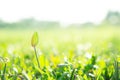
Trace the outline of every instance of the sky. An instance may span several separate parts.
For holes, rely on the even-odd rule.
[[[120,0],[0,0],[0,19],[1,19],[7,22],[15,22],[25,18],[34,18],[38,20],[56,21],[58,21],[64,24],[77,23],[92,22],[96,23],[100,23],[105,17],[108,11],[119,11],[120,13]]]

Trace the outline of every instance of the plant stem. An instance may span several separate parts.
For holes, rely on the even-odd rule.
[[[6,68],[6,62],[5,64],[3,74],[1,78],[3,80],[5,80],[5,76]]]
[[[118,61],[116,61],[116,79],[118,80],[119,78],[119,72],[118,65]]]
[[[71,74],[70,80],[74,80],[74,74],[75,70],[74,68]]]
[[[37,61],[38,65],[39,69],[40,67],[40,65],[37,54],[36,47],[34,47],[34,49]]]

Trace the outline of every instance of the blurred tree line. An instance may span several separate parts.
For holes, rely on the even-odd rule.
[[[117,26],[115,27],[120,27],[120,12],[117,12],[109,11],[106,16],[100,24],[96,25],[95,23],[89,22],[88,22],[81,24],[77,23],[79,24],[71,24],[70,27],[75,27],[80,28],[78,27],[83,28],[85,28],[88,27],[86,28],[90,27],[103,26],[105,27],[106,25],[106,27],[111,26],[115,26],[113,27]]]
[[[34,28],[47,29],[60,28],[61,24],[59,22],[55,21],[40,21],[33,19],[35,18],[30,18],[28,19],[24,19],[17,22],[9,23],[5,22],[1,20],[0,21],[0,28],[7,29],[29,29]],[[102,20],[104,21],[100,23],[103,25],[111,25],[120,26],[120,13],[119,12],[115,12],[109,11],[104,20]],[[70,26],[77,27],[82,27],[80,26],[85,27],[93,27],[96,25],[94,23],[88,22],[87,23],[79,24],[71,24],[68,26],[72,27]]]
[[[120,13],[118,12],[114,12],[110,11],[110,13],[109,11],[106,17],[103,21],[103,24],[111,25],[120,26]]]
[[[28,29],[37,28],[44,29],[55,28],[59,28],[60,27],[60,23],[56,21],[38,21],[33,18],[28,18],[30,19],[24,19],[20,21],[11,23],[3,22],[5,21],[0,20],[0,28],[9,29]]]

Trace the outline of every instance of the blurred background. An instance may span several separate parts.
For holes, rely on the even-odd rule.
[[[82,48],[84,44],[92,45],[92,49],[96,50],[99,48],[101,52],[105,49],[110,47],[111,48],[116,50],[112,50],[113,52],[118,53],[120,48],[119,46],[120,42],[119,43],[120,37],[120,9],[119,0],[89,0],[91,1],[85,0],[34,0],[0,0],[0,44],[1,53],[3,53],[3,54],[7,51],[9,51],[9,46],[11,50],[11,46],[15,48],[17,48],[16,46],[21,49],[26,51],[26,48],[30,49],[31,37],[33,33],[33,32],[37,31],[39,34],[39,48],[43,50],[43,52],[47,49],[52,51],[55,50],[60,51],[60,53],[65,52],[70,50],[77,51],[77,49],[84,49]],[[112,53],[111,50],[110,48],[110,53]]]
[[[2,0],[0,2],[0,11],[1,9],[0,18],[0,28],[3,29],[29,29],[33,28],[44,29],[63,28],[71,28],[92,27],[99,27],[106,26],[104,27],[111,26],[118,26],[119,28],[120,22],[120,11],[119,0],[105,0],[107,1],[101,0],[90,0],[92,1],[84,0],[62,0],[10,0],[12,1],[6,0],[2,1]]]
[[[120,37],[120,9],[119,0],[105,0],[107,1],[101,0],[89,0],[91,1],[85,0],[36,0],[0,0],[0,47],[4,47],[7,48],[12,45],[16,45],[16,44],[21,47],[30,47],[31,36],[36,30],[39,34],[39,47],[42,48],[46,49],[47,48],[51,50],[52,49],[57,48],[62,52],[61,50],[66,51],[67,49],[72,50],[73,48],[74,52],[78,46],[82,44],[90,43],[95,49],[100,46],[96,44],[100,44],[102,46],[111,46],[118,47],[114,49],[120,49],[119,45],[120,43],[119,41]],[[100,48],[104,49],[103,47]]]

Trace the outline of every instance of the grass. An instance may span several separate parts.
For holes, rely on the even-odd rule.
[[[9,62],[5,63],[1,61],[0,64],[0,77],[2,78],[3,73],[5,74],[4,78],[7,80],[24,80],[22,79],[29,80],[37,80],[35,79],[42,80],[111,80],[109,79],[114,80],[117,78],[119,80],[119,64],[114,60],[114,56],[117,57],[119,56],[120,46],[120,29],[111,27],[110,28],[106,28],[86,29],[71,29],[51,30],[37,30],[37,31],[39,35],[39,42],[36,47],[37,58],[40,64],[40,69],[38,66],[35,55],[34,54],[34,48],[31,47],[31,38],[35,30],[0,30],[0,56],[4,58],[6,57],[9,58]],[[7,66],[6,67],[3,65],[7,64]]]

